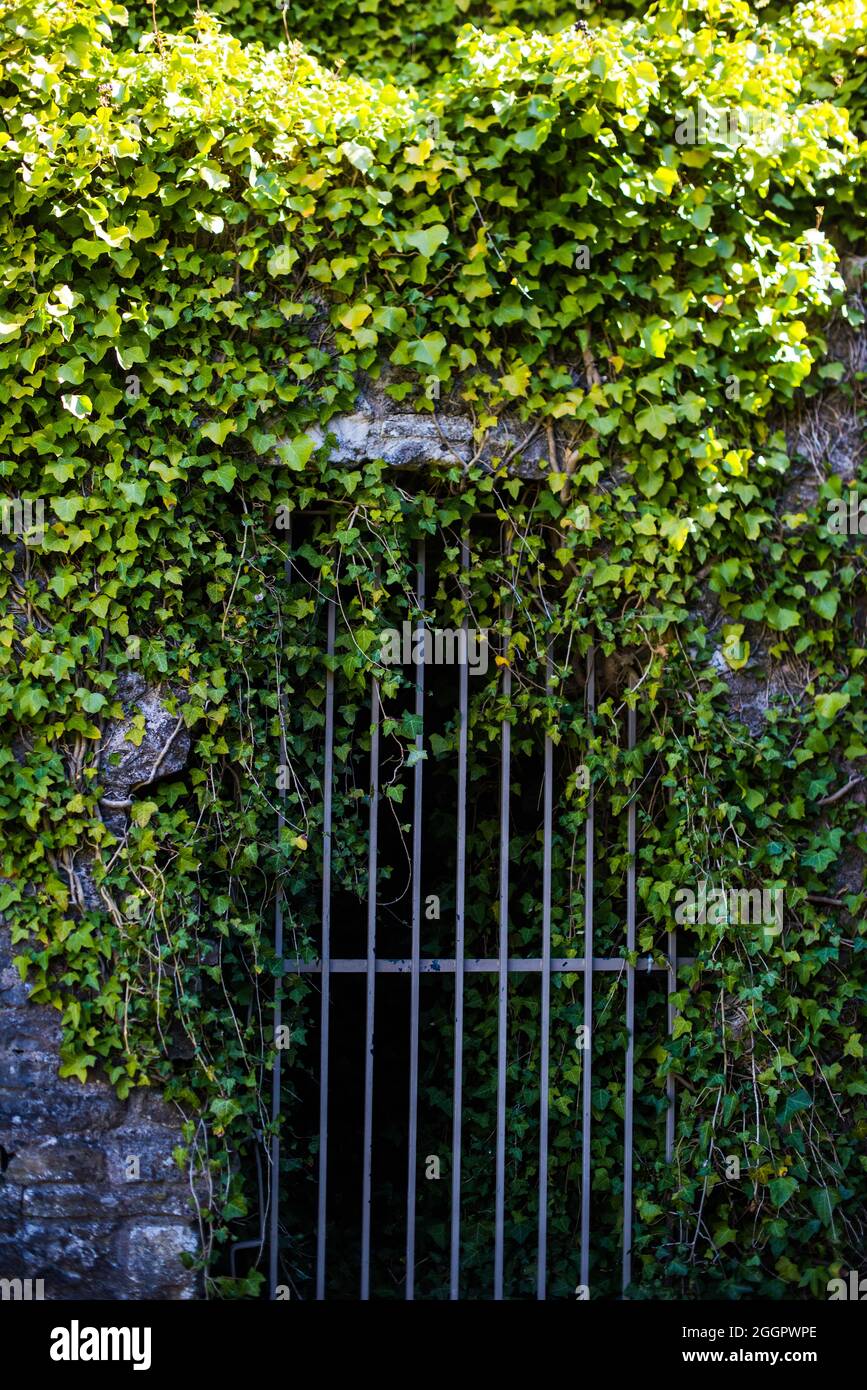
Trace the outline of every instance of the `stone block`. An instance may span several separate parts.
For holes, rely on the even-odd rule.
[[[7,1168],[7,1177],[22,1185],[44,1183],[95,1183],[104,1179],[106,1167],[105,1153],[95,1144],[83,1143],[67,1143],[50,1136],[34,1143],[20,1142]]]
[[[90,1131],[101,1132],[115,1127],[123,1120],[123,1109],[109,1087],[94,1082],[83,1086],[77,1082],[57,1081],[55,1068],[47,1067],[27,1085],[13,1088],[0,1086],[0,1132],[9,1135],[14,1146],[23,1133],[29,1138],[45,1135],[80,1134]]]
[[[91,1219],[113,1221],[142,1216],[189,1217],[189,1204],[186,1192],[182,1189],[165,1183],[132,1182],[121,1185],[73,1184],[41,1183],[25,1189],[23,1196],[23,1214],[26,1219],[37,1220],[53,1219],[78,1221]]]
[[[174,1161],[172,1151],[181,1142],[178,1131],[159,1126],[149,1128],[123,1129],[115,1130],[105,1146],[108,1180],[113,1183],[126,1184],[139,1180],[183,1185],[185,1180]],[[131,1159],[138,1159],[138,1179],[131,1179],[129,1175],[132,1168]]]
[[[198,1247],[196,1234],[190,1225],[177,1223],[137,1222],[128,1225],[119,1235],[117,1249],[117,1263],[127,1271],[133,1292],[131,1297],[165,1299],[193,1299],[199,1290],[198,1276],[183,1267],[180,1256],[184,1253],[195,1254]]]
[[[126,1275],[113,1264],[113,1254],[116,1226],[112,1223],[85,1223],[65,1222],[61,1225],[28,1222],[21,1225],[12,1238],[0,1238],[0,1271],[24,1272],[26,1277],[44,1279],[46,1299],[114,1299],[125,1296]]]
[[[36,1059],[56,1062],[60,1039],[60,1015],[55,1010],[24,1004],[0,1009],[0,1058],[5,1053],[24,1053]]]

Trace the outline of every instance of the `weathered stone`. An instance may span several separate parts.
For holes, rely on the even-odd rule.
[[[56,1011],[24,1005],[0,1009],[0,1058],[5,1051],[26,1054],[32,1059],[48,1061],[56,1058],[60,1039],[60,1016]]]
[[[145,1126],[160,1126],[177,1132],[182,1119],[179,1110],[166,1102],[159,1092],[150,1087],[140,1085],[131,1094],[128,1101],[126,1125],[131,1128]]]
[[[795,710],[803,693],[805,676],[800,669],[769,658],[762,645],[758,644],[751,652],[746,665],[736,670],[730,667],[720,646],[712,655],[711,664],[728,686],[728,704],[732,716],[745,725],[752,736],[757,737],[763,733],[769,709],[777,703]],[[719,614],[713,614],[711,626],[719,620]],[[716,640],[721,642],[721,633],[716,633]]]
[[[78,1082],[58,1081],[55,1069],[40,1063],[39,1080],[23,1089],[0,1089],[0,1143],[5,1133],[15,1135],[19,1143],[21,1131],[30,1135],[81,1134],[87,1131],[103,1131],[118,1126],[124,1115],[109,1087],[93,1082],[83,1086]]]
[[[177,1185],[185,1181],[172,1156],[173,1150],[181,1142],[177,1131],[155,1126],[151,1128],[122,1129],[115,1132],[105,1146],[105,1155],[108,1177],[112,1183],[125,1183],[138,1181],[153,1182],[169,1182]],[[130,1172],[136,1169],[131,1160],[137,1160],[138,1178],[130,1178]]]
[[[102,1151],[94,1144],[67,1144],[52,1136],[38,1143],[20,1144],[7,1168],[7,1176],[11,1181],[27,1185],[35,1183],[92,1183],[103,1178],[107,1162]]]
[[[537,477],[550,467],[548,432],[517,420],[502,419],[479,443],[474,437],[473,419],[458,399],[433,403],[433,410],[414,410],[396,402],[385,391],[389,379],[385,376],[377,382],[368,382],[358,398],[354,412],[331,419],[325,427],[311,426],[307,433],[320,444],[329,435],[333,440],[330,456],[331,463],[352,465],[378,459],[393,467],[406,469],[457,464],[465,467],[473,460],[487,464],[513,460],[512,472],[521,477]],[[557,426],[559,453],[566,448],[566,440]]]
[[[23,1190],[19,1185],[4,1178],[0,1183],[0,1231],[7,1234],[12,1233],[19,1222],[22,1208]]]
[[[161,1216],[184,1217],[189,1215],[189,1206],[185,1193],[166,1183],[149,1183],[141,1181],[118,1185],[41,1183],[24,1189],[22,1207],[25,1218],[34,1219],[82,1220],[87,1219],[121,1220],[126,1217],[145,1216]]]
[[[0,1271],[22,1277],[45,1279],[45,1299],[111,1299],[118,1298],[128,1286],[126,1276],[113,1262],[115,1227],[110,1223],[64,1223],[60,1226],[29,1222],[19,1227],[13,1238],[0,1238]]]
[[[0,1015],[8,1008],[15,1008],[27,1003],[30,991],[28,985],[22,981],[17,967],[12,964],[14,953],[9,930],[2,926],[2,918],[0,918]]]
[[[128,672],[119,678],[117,694],[125,713],[125,719],[108,723],[103,732],[99,762],[105,823],[116,833],[121,834],[125,825],[128,806],[133,796],[158,780],[175,774],[185,766],[190,747],[190,737],[179,711],[171,712],[165,703],[172,699],[172,692],[159,688],[152,688],[136,673]],[[134,724],[137,717],[144,719],[143,731]],[[130,734],[138,741],[132,743]]]
[[[188,1226],[178,1224],[143,1222],[129,1225],[121,1232],[118,1245],[118,1263],[128,1271],[134,1297],[188,1299],[195,1296],[195,1282],[181,1262],[181,1254],[196,1254],[196,1241],[193,1233]]]

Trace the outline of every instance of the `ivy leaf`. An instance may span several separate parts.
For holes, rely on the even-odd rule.
[[[232,419],[224,418],[225,419],[208,421],[200,427],[200,433],[206,438],[217,445],[222,445],[227,437],[235,428],[235,423]]]
[[[95,714],[105,707],[108,702],[105,695],[99,692],[89,690],[85,688],[78,688],[75,693],[85,711],[90,714]]]
[[[199,209],[195,209],[194,214],[195,220],[202,228],[210,233],[218,235],[224,231],[224,219],[219,215],[206,213]]]
[[[85,419],[93,410],[92,402],[87,395],[65,394],[60,397],[63,408],[78,419]]]
[[[294,471],[299,471],[303,470],[315,447],[315,441],[306,434],[300,434],[290,441],[279,445],[275,451],[285,464]]]
[[[64,599],[78,584],[78,578],[76,574],[68,570],[63,570],[53,576],[49,582],[49,586],[59,598]]]
[[[779,1124],[785,1124],[799,1111],[810,1108],[812,1103],[809,1093],[802,1088],[787,1096],[783,1106],[777,1117]]]
[[[237,475],[237,471],[234,465],[230,463],[224,463],[215,469],[206,471],[203,475],[203,482],[208,483],[214,482],[226,492],[232,491]]]
[[[432,257],[438,248],[448,240],[448,230],[443,224],[437,224],[428,228],[407,233],[403,237],[405,245],[413,248],[426,259]]]
[[[367,173],[374,162],[375,157],[371,149],[355,141],[345,141],[340,147],[341,151],[353,166],[363,173]]]
[[[799,1184],[795,1178],[786,1176],[773,1179],[768,1186],[771,1197],[777,1207],[782,1207],[794,1194],[798,1189]]]
[[[818,695],[815,700],[816,713],[820,719],[830,721],[843,709],[850,703],[850,694],[843,692],[833,692],[826,694]]]
[[[288,274],[298,260],[299,256],[298,252],[291,246],[284,244],[275,250],[267,260],[267,271],[272,276]]]
[[[770,627],[777,631],[786,631],[798,625],[800,621],[800,616],[797,610],[781,607],[774,603],[769,603],[766,608],[765,620]]]
[[[531,374],[528,366],[521,364],[514,368],[511,373],[500,378],[500,385],[510,396],[525,396]]]
[[[362,325],[372,312],[370,306],[366,304],[356,304],[347,309],[338,316],[339,322],[350,331],[354,331]]]
[[[446,345],[446,340],[441,333],[433,332],[420,339],[414,341],[410,346],[412,360],[428,366],[436,366]]]
[[[86,364],[84,357],[76,356],[65,361],[57,370],[57,382],[73,385],[79,385],[83,382]]]
[[[659,441],[665,438],[669,427],[676,422],[675,412],[670,406],[655,402],[637,414],[635,422],[639,430],[650,434]]]

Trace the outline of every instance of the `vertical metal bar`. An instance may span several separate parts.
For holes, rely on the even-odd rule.
[[[270,1148],[269,1236],[269,1298],[275,1301],[278,1278],[280,1167],[281,1143],[279,1129],[281,1110],[281,1051],[277,1044],[282,1018],[284,933],[283,902],[283,881],[281,876],[277,884],[275,904],[275,925],[274,946],[280,972],[275,981],[274,1010],[274,1040],[275,1052],[272,1076],[272,1098],[271,1111],[272,1133]],[[280,855],[284,827],[286,822],[285,809],[286,794],[285,777],[280,776],[277,821],[277,851]],[[288,762],[285,725],[286,707],[282,691],[278,689],[280,724],[280,768],[284,768]],[[292,576],[291,554],[292,534],[291,521],[286,535],[287,555],[284,565],[284,580],[287,590]],[[283,655],[281,644],[281,663]]]
[[[326,713],[323,801],[323,831],[321,989],[320,1087],[316,1291],[317,1301],[325,1298],[329,1073],[329,1029],[330,1023],[331,953],[330,930],[331,904],[332,800],[334,723],[334,676],[330,661],[326,673]],[[328,602],[327,637],[327,656],[334,657],[335,644],[336,602],[331,598]]]
[[[588,794],[585,855],[585,888],[583,1021],[587,1046],[583,1057],[582,1094],[582,1177],[580,1283],[589,1287],[591,1164],[590,1138],[591,1117],[593,998],[593,918],[594,896],[594,838],[595,822],[594,789],[591,781]],[[587,653],[586,678],[587,722],[591,724],[595,710],[595,650],[592,646]]]
[[[509,799],[510,775],[511,723],[505,717],[501,724],[500,850],[499,903],[497,1090],[495,1210],[494,1300],[503,1300],[505,1194],[506,1069],[507,1057],[508,950],[509,843],[510,833]],[[512,612],[510,606],[505,615],[505,628],[503,638],[503,655],[507,660]],[[507,702],[511,695],[511,669],[507,663],[503,668],[503,696]]]
[[[466,815],[468,736],[468,665],[469,637],[468,616],[465,608],[463,623],[463,660],[459,669],[459,722],[457,816],[457,842],[455,952],[455,1019],[452,1157],[450,1284],[450,1300],[459,1299],[461,1162],[462,1156],[462,1100],[464,1012],[465,893],[466,881]],[[464,535],[461,546],[461,562],[465,603],[467,603],[470,556],[468,538]]]
[[[540,1138],[538,1236],[537,1259],[537,1300],[545,1300],[546,1293],[549,1111],[549,1077],[551,962],[551,905],[553,805],[553,743],[550,735],[546,733],[544,750],[543,833],[543,875],[542,894],[543,900],[541,993]],[[553,673],[553,660],[550,649],[547,656],[546,675],[547,689],[551,690]]]
[[[667,1027],[668,1037],[672,1039],[676,1012],[671,996],[677,990],[677,933],[676,928],[668,933],[667,942],[667,951],[669,966],[667,981],[668,994],[667,1001]],[[667,1111],[666,1116],[666,1162],[673,1162],[675,1131],[675,1088],[673,1075],[669,1073],[666,1080]]]
[[[427,648],[424,613],[425,597],[425,543],[420,539],[417,549],[417,599],[419,614],[416,630],[416,662],[415,715],[420,722],[415,741],[417,759],[414,768],[413,839],[412,856],[412,932],[411,955],[410,1043],[410,1060],[406,1268],[405,1296],[408,1301],[414,1299],[414,1281],[416,1213],[419,1022],[421,887],[422,771],[424,696]]]
[[[379,681],[374,677],[372,683],[370,726],[371,732],[367,929],[365,1053],[362,1220],[361,1255],[361,1301],[369,1300],[372,1163],[372,1116],[374,1064],[375,981],[378,857],[379,742],[380,738]]]
[[[633,1176],[634,1086],[635,968],[630,962],[627,967],[626,1029],[627,1035],[625,1086],[623,1223],[622,1290],[626,1291],[632,1279]],[[628,806],[627,835],[627,951],[634,952],[636,925],[636,804],[638,781],[635,782]],[[634,751],[636,743],[636,711],[633,706],[627,706],[627,748]]]

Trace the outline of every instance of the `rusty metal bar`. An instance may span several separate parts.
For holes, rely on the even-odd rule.
[[[417,550],[417,565],[416,594],[419,616],[416,630],[417,656],[415,698],[415,714],[419,724],[415,740],[416,760],[414,770],[413,835],[412,860],[412,916],[410,1030],[410,1075],[408,1153],[407,1229],[405,1298],[412,1301],[414,1294],[417,1164],[418,1080],[420,991],[419,987],[421,924],[422,777],[424,740],[423,729],[426,643],[427,639],[424,619],[426,564],[424,540],[419,540]]]
[[[553,744],[550,734],[546,733],[544,748],[543,831],[542,936],[540,1067],[540,1135],[537,1262],[537,1300],[544,1300],[546,1292],[549,1113],[549,1061],[550,1039],[552,853],[553,819]],[[553,676],[553,659],[549,649],[546,664],[546,684],[550,692]]]
[[[626,1026],[627,1036],[625,1079],[623,1220],[622,1289],[626,1291],[632,1279],[634,1093],[635,968],[629,963],[627,970]],[[631,791],[627,814],[627,952],[635,951],[636,915],[636,854],[637,850],[636,805],[638,781]],[[627,748],[631,753],[636,747],[636,709],[631,705],[627,705]]]
[[[450,1301],[459,1299],[460,1269],[460,1199],[462,1156],[462,1110],[464,1011],[465,896],[466,884],[466,817],[468,738],[468,648],[469,636],[468,617],[465,609],[462,627],[464,635],[463,660],[459,669],[459,721],[456,866],[455,954],[455,1012],[451,1216],[450,1272]],[[461,563],[465,603],[468,597],[467,590],[470,561],[469,543],[465,534],[461,546]]]
[[[379,740],[380,736],[380,693],[378,680],[374,676],[372,683],[370,724],[371,745],[370,752],[370,796],[369,819],[367,932],[365,1044],[365,1058],[361,1259],[361,1301],[369,1300],[372,1163],[372,1117],[373,1111],[376,942],[378,863]]]
[[[594,787],[591,779],[589,788],[585,837],[585,886],[583,1011],[582,1019],[585,1029],[586,1048],[582,1060],[582,1168],[580,1283],[589,1287],[591,1164],[590,1138],[591,1124],[592,1047],[593,1011],[593,921],[594,899]],[[586,671],[586,699],[588,724],[591,736],[593,715],[595,711],[595,649],[588,649]]]
[[[334,674],[329,660],[326,675],[324,779],[323,794],[322,953],[321,1017],[319,1143],[316,1284],[316,1298],[321,1301],[325,1297],[328,1132],[329,1040],[330,1018],[330,971],[332,807],[334,724]],[[333,659],[335,647],[336,601],[328,600],[327,655]]]
[[[511,730],[508,719],[504,718],[501,723],[500,849],[499,902],[499,942],[497,1060],[497,1105],[496,1128],[494,1290],[494,1299],[500,1301],[503,1297],[504,1234],[505,1212],[505,1161],[508,971],[508,918],[510,821],[509,816]],[[508,610],[503,636],[503,654],[508,661],[503,670],[503,694],[507,701],[511,694],[511,672],[508,662],[509,635],[512,613]]]

